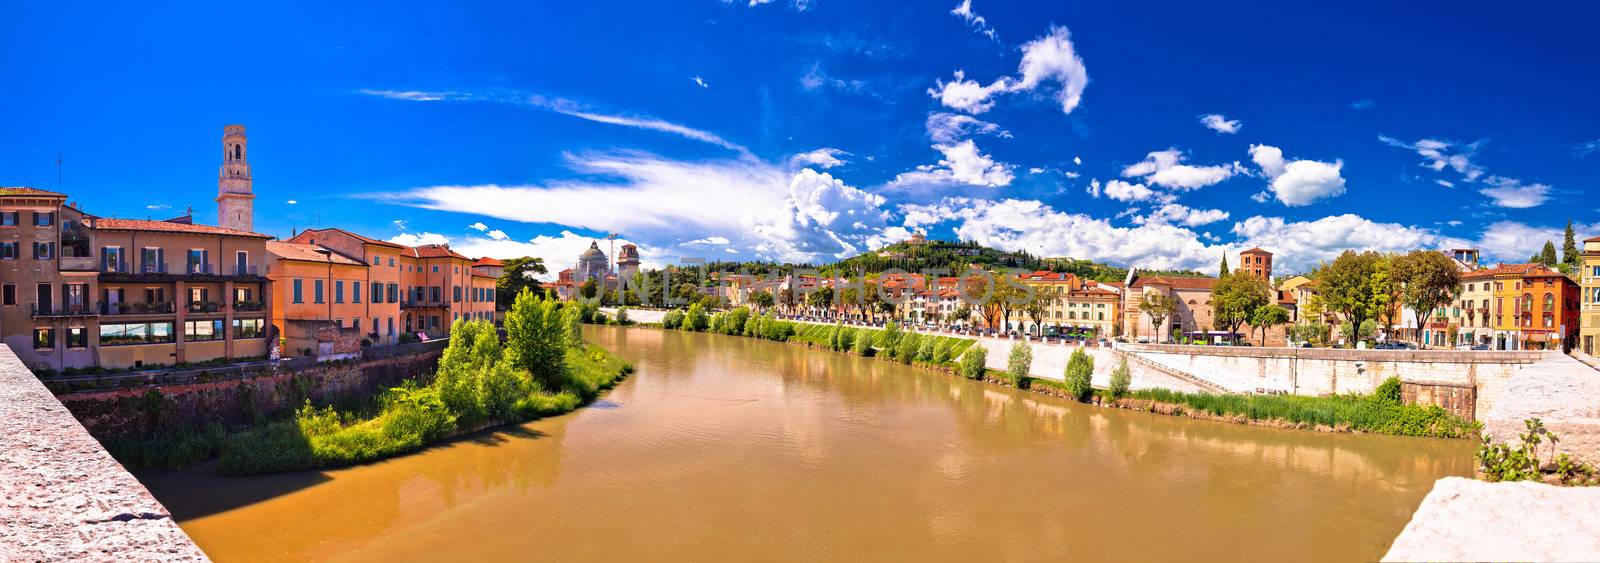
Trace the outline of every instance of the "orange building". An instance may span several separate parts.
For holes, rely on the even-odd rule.
[[[1256,247],[1241,252],[1239,269],[1248,271],[1263,281],[1271,282],[1272,272],[1272,253]]]
[[[275,292],[273,307],[273,325],[282,339],[284,355],[307,355],[328,356],[332,350],[318,350],[324,344],[331,346],[334,341],[328,334],[318,332],[329,328],[347,329],[354,335],[361,335],[362,319],[369,314],[370,294],[363,295],[369,275],[365,264],[328,248],[311,244],[271,241],[266,244],[269,257],[268,274],[279,291]]]
[[[1576,343],[1579,330],[1580,294],[1579,284],[1564,274],[1542,267],[1532,269],[1523,277],[1516,322],[1522,334],[1522,345],[1526,349],[1570,350]]]

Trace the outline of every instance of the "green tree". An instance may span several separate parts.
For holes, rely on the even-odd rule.
[[[1541,251],[1533,256],[1531,260],[1544,266],[1550,268],[1556,267],[1557,263],[1557,252],[1553,242],[1547,240]]]
[[[980,345],[974,344],[968,348],[959,361],[958,372],[965,378],[980,380],[984,379],[986,360],[986,349]]]
[[[1048,312],[1049,307],[1052,302],[1053,297],[1040,292],[1035,292],[1032,298],[1022,306],[1022,311],[1033,321],[1035,336],[1043,337],[1043,322]]]
[[[1018,339],[1013,345],[1010,351],[1007,367],[1007,378],[1009,383],[1019,389],[1025,388],[1028,374],[1032,364],[1032,346],[1025,342]]]
[[[541,258],[529,256],[505,260],[502,274],[496,281],[496,310],[509,311],[517,297],[525,288],[537,295],[542,292],[540,283],[537,277],[549,273]]]
[[[682,328],[687,331],[697,332],[706,330],[709,325],[709,319],[704,306],[699,302],[695,302],[688,307],[683,320]]]
[[[1092,395],[1093,360],[1085,352],[1081,347],[1074,350],[1070,357],[1064,370],[1064,378],[1066,387],[1070,397],[1081,402],[1087,401]]]
[[[1407,254],[1394,258],[1389,269],[1400,286],[1400,300],[1417,314],[1419,329],[1441,308],[1446,307],[1460,297],[1461,291],[1460,271],[1454,261],[1440,252],[1427,250],[1415,250]],[[1420,343],[1422,330],[1418,330],[1416,337]]]
[[[556,301],[552,299],[539,300],[529,288],[524,288],[518,295],[506,316],[504,325],[507,335],[505,353],[511,368],[529,373],[534,381],[546,390],[558,390],[564,381],[565,361],[569,327]]]
[[[865,357],[869,357],[873,356],[875,351],[873,347],[874,340],[873,331],[867,330],[861,330],[856,333],[854,345],[854,352],[859,355]]]
[[[1140,311],[1149,318],[1154,334],[1150,336],[1151,341],[1158,341],[1161,337],[1161,333],[1167,318],[1177,310],[1177,301],[1164,293],[1154,292],[1146,292],[1141,297],[1139,304]]]
[[[772,293],[765,291],[759,291],[749,295],[749,301],[756,306],[759,311],[764,311],[774,305],[774,298]]]
[[[598,280],[592,278],[584,280],[580,286],[579,294],[586,299],[591,299],[595,298],[599,290]]]
[[[1257,309],[1271,304],[1272,289],[1267,283],[1249,271],[1240,270],[1218,280],[1213,287],[1211,292],[1215,321],[1219,327],[1225,327],[1233,340],[1237,343],[1238,331],[1242,325],[1249,322]]]
[[[921,344],[922,335],[908,332],[901,336],[895,346],[894,359],[904,364],[911,364],[914,360]]]
[[[1221,259],[1218,277],[1219,279],[1227,277],[1230,273],[1226,252]]]
[[[1248,324],[1260,331],[1260,341],[1262,346],[1266,346],[1266,333],[1272,328],[1289,323],[1290,315],[1288,310],[1280,306],[1274,305],[1268,305],[1255,309]]]
[[[1383,312],[1392,308],[1394,293],[1388,279],[1389,273],[1384,255],[1370,251],[1359,253],[1347,249],[1331,263],[1325,263],[1317,268],[1315,277],[1318,281],[1323,304],[1328,310],[1342,315],[1346,325],[1360,327],[1364,322],[1375,319]]]
[[[1568,266],[1568,271],[1576,271],[1580,266],[1580,255],[1572,220],[1569,219],[1564,230],[1561,261]]]
[[[1129,389],[1131,385],[1131,370],[1125,355],[1119,355],[1119,361],[1117,365],[1111,373],[1109,382],[1108,391],[1110,397],[1113,401],[1127,395]]]

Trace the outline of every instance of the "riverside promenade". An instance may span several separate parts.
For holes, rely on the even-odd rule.
[[[0,561],[208,561],[206,556],[174,521],[169,512],[90,435],[7,346],[0,345],[0,421],[5,421],[0,436]]]

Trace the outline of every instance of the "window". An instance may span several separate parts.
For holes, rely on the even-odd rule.
[[[304,303],[303,296],[303,280],[298,278],[292,280],[292,302],[297,304]]]
[[[0,226],[17,226],[19,222],[19,212],[15,211],[10,211],[8,212],[0,212]]]
[[[351,282],[351,292],[352,296],[351,301],[353,303],[361,303],[361,282]]]
[[[219,319],[217,320],[185,321],[185,341],[210,341],[223,339],[223,321]]]
[[[395,323],[393,317],[387,317],[387,334],[392,336],[395,332]]]
[[[264,319],[234,319],[233,324],[233,339],[254,338],[259,338],[263,336],[263,327]]]
[[[173,343],[173,332],[174,322],[159,322],[157,323],[116,323],[100,325],[100,333],[99,342],[104,346],[161,343]]]
[[[145,247],[141,249],[141,273],[163,273],[167,272],[167,268],[164,258],[164,249],[156,247]]]
[[[66,345],[68,349],[82,348],[86,348],[88,344],[88,330],[84,327],[71,327],[67,329],[66,340]]]
[[[429,288],[430,289],[431,297],[430,301],[436,303],[442,302],[442,288],[438,286],[434,286]]]
[[[0,287],[0,304],[7,305],[16,305],[16,285],[7,283]],[[1597,290],[1597,297],[1600,297],[1600,290]]]
[[[375,265],[380,265],[382,261],[381,257],[374,256],[372,259],[372,264]]]
[[[33,258],[38,259],[49,259],[53,258],[54,252],[54,242],[40,241],[35,241],[33,245]]]
[[[18,258],[19,252],[19,243],[15,241],[7,241],[5,242],[0,242],[0,259],[9,260],[14,260]]]
[[[250,288],[244,287],[235,287],[234,300],[236,304],[251,302],[252,292]]]
[[[371,283],[370,301],[375,304],[384,302],[383,285],[381,282],[375,282]]]
[[[324,302],[324,280],[314,280],[314,302],[319,304]]]
[[[203,307],[209,303],[209,288],[197,287],[191,287],[189,290],[189,299],[191,306],[196,306]]]
[[[251,274],[249,266],[248,253],[247,251],[236,251],[236,266],[235,275],[246,275]]]
[[[210,273],[208,259],[208,251],[204,249],[190,249],[187,254],[187,265],[186,272],[193,274],[200,273]]]
[[[357,317],[352,319],[352,323],[351,328],[355,330],[358,334],[360,330],[360,324],[361,318]]]
[[[53,311],[52,284],[46,283],[39,283],[36,288],[36,309],[42,311]]]
[[[462,299],[462,288],[458,286],[453,288],[453,302],[459,303]]]
[[[51,328],[35,328],[33,335],[33,349],[50,349],[55,347],[55,329]]]
[[[398,301],[398,284],[387,284],[387,289],[386,293],[387,301],[392,302]]]
[[[34,212],[34,226],[39,227],[48,227],[54,225],[54,212]]]
[[[395,259],[391,257],[391,258],[388,259],[388,265],[391,267],[395,266]]]
[[[1547,315],[1555,310],[1555,299],[1553,294],[1546,293],[1544,297],[1544,310]]]
[[[101,271],[106,272],[117,272],[122,270],[124,259],[122,248],[115,246],[101,247]]]
[[[344,289],[345,285],[343,280],[336,280],[334,283],[334,303],[344,303]]]

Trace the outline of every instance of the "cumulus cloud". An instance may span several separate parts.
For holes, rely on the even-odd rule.
[[[495,240],[508,240],[509,237],[504,231],[497,229],[493,230],[489,230],[486,234],[490,239]]]
[[[698,246],[726,246],[731,242],[728,238],[720,236],[710,236],[681,243],[679,246],[685,246],[689,247]]]
[[[1026,43],[1021,48],[1023,54],[1016,76],[1001,77],[987,85],[966,78],[963,70],[956,70],[951,81],[936,81],[936,86],[929,89],[928,93],[946,107],[973,114],[982,113],[992,108],[996,94],[1032,91],[1048,83],[1059,87],[1054,96],[1064,112],[1070,114],[1079,104],[1088,80],[1086,68],[1070,40],[1069,32],[1066,27],[1052,26],[1049,33]]]
[[[485,224],[481,222],[477,222],[470,225],[469,226],[470,229],[476,230],[481,232],[489,230],[489,227]]]
[[[1217,209],[1197,209],[1174,203],[1166,203],[1151,210],[1149,214],[1141,217],[1136,217],[1134,221],[1138,224],[1180,224],[1186,226],[1200,226],[1225,220],[1231,215],[1227,212]]]
[[[1143,184],[1135,184],[1119,180],[1110,180],[1104,184],[1103,193],[1108,197],[1117,201],[1132,202],[1150,200],[1156,193]],[[1091,184],[1097,189],[1101,189],[1097,181]]]
[[[997,33],[988,24],[985,18],[972,11],[972,0],[963,0],[950,13],[960,18],[965,22],[976,32],[986,36],[990,39],[998,41]]]
[[[789,159],[790,165],[797,168],[810,166],[825,169],[831,168],[845,164],[846,160],[840,157],[849,156],[847,152],[834,148],[821,148],[814,150],[794,155]]]
[[[1286,206],[1304,206],[1326,198],[1337,197],[1345,192],[1345,180],[1342,176],[1342,160],[1331,163],[1309,160],[1285,160],[1281,149],[1268,145],[1250,145],[1249,154],[1269,182],[1269,188],[1275,197]]]
[[[1254,216],[1234,224],[1230,231],[1239,238],[1237,243],[1240,248],[1259,246],[1275,253],[1275,261],[1282,271],[1294,272],[1311,270],[1320,262],[1331,260],[1345,250],[1392,252],[1404,252],[1420,248],[1442,249],[1470,245],[1468,241],[1444,236],[1432,230],[1392,223],[1378,223],[1351,213],[1326,217],[1311,221],[1291,222],[1279,217]]]
[[[1240,120],[1229,120],[1219,114],[1207,114],[1199,117],[1200,123],[1209,129],[1219,133],[1230,134],[1237,133],[1242,126]]]
[[[1185,190],[1192,190],[1218,183],[1236,175],[1239,165],[1196,166],[1182,163],[1185,158],[1181,151],[1175,148],[1165,150],[1148,153],[1145,159],[1137,163],[1125,167],[1121,174],[1125,177],[1143,177],[1153,184],[1172,189]]]
[[[548,271],[537,278],[545,282],[555,281],[561,270],[574,267],[580,253],[588,249],[591,243],[596,243],[610,255],[612,246],[619,248],[624,244],[634,244],[639,247],[642,268],[659,268],[676,262],[676,256],[669,256],[660,249],[649,245],[623,238],[612,241],[577,234],[569,230],[562,230],[559,234],[537,236],[527,240],[498,239],[486,237],[469,237],[455,240],[437,239],[439,243],[448,243],[453,250],[471,258],[488,257],[506,259],[529,256],[542,258]]]
[[[1501,207],[1517,209],[1524,209],[1540,206],[1548,200],[1551,186],[1541,183],[1524,183],[1520,180],[1498,176],[1490,176],[1483,181],[1488,185],[1478,190],[1481,194],[1489,197],[1494,205]]]
[[[925,127],[928,137],[936,143],[952,143],[971,136],[981,134],[994,134],[1003,138],[1009,138],[1011,133],[1001,130],[997,124],[983,121],[967,115],[943,112],[933,112],[928,115],[925,123]]]
[[[889,187],[895,188],[925,185],[940,185],[961,184],[991,187],[1002,187],[1010,184],[1014,177],[1011,165],[997,162],[990,156],[980,152],[974,141],[969,139],[948,144],[936,144],[932,147],[943,155],[937,165],[923,165],[912,171],[899,174],[889,183]]]
[[[420,233],[401,233],[390,238],[388,242],[409,246],[414,246],[440,244],[448,244],[449,238],[441,234],[426,232]]]

